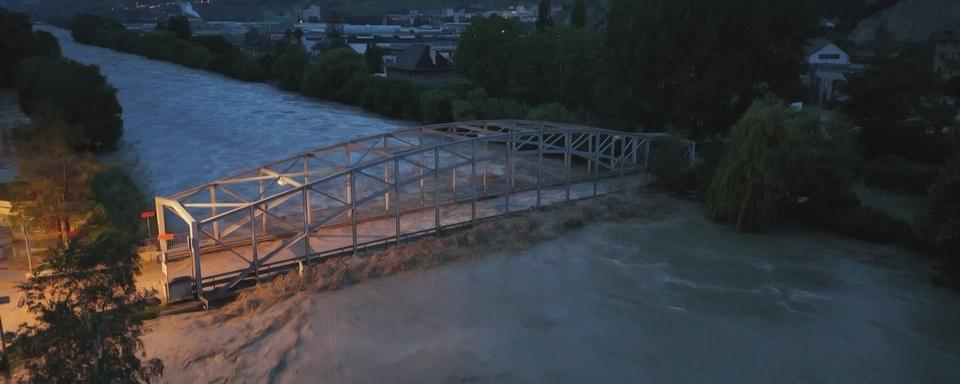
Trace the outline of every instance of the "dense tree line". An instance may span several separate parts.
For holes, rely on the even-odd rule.
[[[647,0],[643,1],[613,0],[606,31],[551,26],[548,19],[532,31],[515,21],[499,18],[473,20],[458,46],[456,66],[464,76],[480,85],[493,96],[514,98],[529,104],[557,102],[590,122],[629,129],[643,126],[650,130],[679,129],[695,137],[726,131],[754,99],[770,93],[789,98],[801,96],[800,74],[804,71],[802,49],[813,24],[814,13],[810,2],[805,0],[722,0],[700,1]]]
[[[0,8],[0,27],[5,32],[0,35],[0,49],[4,50],[0,56],[0,85],[13,86],[17,88],[22,109],[30,118],[63,122],[67,127],[67,144],[75,149],[90,150],[110,150],[115,148],[122,133],[121,108],[116,98],[116,92],[106,81],[97,67],[84,65],[62,57],[55,37],[44,31],[33,31],[28,15],[10,12]]]
[[[38,320],[32,324],[19,324],[11,350],[27,373],[24,382],[47,383],[104,382],[129,383],[149,382],[162,375],[163,365],[158,359],[142,361],[143,310],[153,303],[151,292],[138,291],[134,279],[141,269],[136,247],[145,234],[139,231],[139,208],[146,205],[144,196],[129,175],[121,169],[98,164],[92,160],[92,151],[115,147],[122,132],[122,121],[114,90],[94,66],[87,66],[62,58],[56,39],[44,32],[33,32],[27,15],[10,13],[0,7],[0,31],[4,49],[11,47],[16,56],[4,56],[4,75],[13,79],[19,91],[22,107],[31,116],[32,124],[14,128],[5,135],[12,150],[8,154],[19,164],[19,173],[12,184],[14,221],[31,228],[51,228],[61,233],[61,239],[33,272],[37,275],[18,284],[24,298],[18,304]]]
[[[299,92],[310,97],[356,105],[387,116],[430,123],[449,121],[454,119],[525,118],[531,110],[527,105],[534,105],[536,117],[546,119],[573,120],[566,108],[544,96],[522,103],[507,97],[490,97],[483,86],[464,80],[457,80],[441,85],[424,85],[404,80],[374,77],[369,74],[379,68],[379,56],[383,54],[374,50],[366,57],[335,41],[326,45],[316,54],[308,53],[291,30],[289,37],[261,52],[246,52],[234,46],[219,36],[188,36],[171,32],[169,20],[159,30],[144,32],[127,30],[118,22],[95,15],[77,15],[69,26],[76,41],[216,72],[240,80],[270,82],[285,90]],[[549,45],[552,37],[574,40],[583,47],[599,44],[599,40],[587,40],[593,35],[558,29],[529,44]],[[590,80],[569,71],[561,71],[556,79],[563,88],[577,87]],[[590,52],[565,52],[572,57],[590,60],[578,65],[574,70],[592,70]],[[576,103],[586,103],[590,95],[579,94],[569,97]],[[535,94],[534,85],[518,81],[518,87],[530,88],[529,94]],[[537,72],[535,62],[517,71]],[[549,63],[548,57],[537,63]]]

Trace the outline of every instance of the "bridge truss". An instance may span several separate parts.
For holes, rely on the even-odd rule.
[[[659,142],[679,143],[685,150],[684,158],[692,164],[695,152],[694,143],[661,134],[629,133],[568,124],[513,120],[460,122],[405,129],[362,138],[306,152],[169,196],[156,198],[165,299],[169,298],[169,283],[175,279],[190,281],[190,294],[202,301],[209,290],[224,290],[275,273],[309,265],[323,259],[402,242],[412,238],[468,226],[515,212],[621,190],[625,176],[644,172]]]

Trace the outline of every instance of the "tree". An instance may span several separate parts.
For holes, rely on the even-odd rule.
[[[929,244],[939,250],[947,252],[954,252],[960,248],[960,154],[955,154],[930,187],[925,201],[918,216],[917,225],[919,234],[924,237]],[[960,261],[955,257],[951,262],[955,264]]]
[[[342,39],[343,35],[343,27],[341,23],[335,22],[326,22],[325,33],[327,39],[336,40]]]
[[[586,24],[586,15],[587,11],[585,1],[583,0],[575,0],[573,6],[571,13],[571,24],[574,28],[579,29],[583,28]]]
[[[938,76],[925,66],[904,60],[894,60],[872,66],[868,71],[852,76],[844,88],[845,93],[849,96],[848,100],[840,106],[843,112],[848,115],[862,128],[860,139],[865,148],[867,157],[874,158],[889,154],[895,154],[916,159],[918,155],[924,155],[920,142],[925,136],[926,126],[906,123],[908,118],[922,112],[925,97],[939,93],[941,89]]]
[[[315,63],[307,67],[304,72],[302,93],[307,96],[325,99],[332,99],[346,82],[357,73],[367,74],[366,64],[362,56],[349,48],[336,48],[319,55]]]
[[[383,59],[384,53],[382,49],[378,47],[375,43],[368,43],[367,48],[364,54],[365,61],[368,69],[369,73],[381,73],[382,69]]]
[[[23,59],[34,54],[36,49],[36,44],[29,16],[22,13],[10,12],[0,7],[0,86],[9,86],[13,84],[15,70],[19,62]]]
[[[597,97],[602,99],[600,114],[656,128],[671,126],[697,137],[725,131],[755,99],[769,93],[792,99],[803,95],[799,77],[804,71],[803,48],[812,30],[814,13],[808,0],[643,0],[612,0],[607,26],[606,73],[611,74],[598,84]]]
[[[85,65],[59,57],[35,57],[21,63],[18,79],[20,104],[25,113],[34,118],[41,118],[47,120],[58,120],[67,124],[71,131],[66,137],[70,146],[77,149],[94,150],[110,150],[115,148],[123,132],[122,109],[116,97],[116,89],[109,85],[96,65]]]
[[[706,211],[709,218],[720,222],[729,223],[740,230],[761,231],[791,213],[794,208],[801,207],[806,210],[821,210],[850,207],[857,202],[850,191],[854,155],[848,150],[849,144],[838,131],[819,125],[817,119],[804,117],[793,112],[778,99],[768,97],[756,100],[730,132],[728,152],[722,157],[707,191]],[[821,130],[832,134],[826,137]]]
[[[540,0],[538,8],[538,17],[536,21],[536,27],[538,31],[543,31],[553,26],[553,21],[551,13],[552,13],[550,0]]]
[[[167,21],[166,25],[166,29],[174,33],[178,38],[186,40],[192,37],[192,30],[191,26],[190,21],[187,17],[183,16],[170,16]]]
[[[304,70],[308,63],[307,53],[302,46],[295,44],[287,44],[282,53],[272,65],[272,76],[280,81],[278,85],[282,90],[293,91],[300,89],[302,81]]]
[[[464,32],[458,42],[457,56],[454,65],[458,72],[479,85],[492,95],[501,97],[506,91],[510,78],[512,58],[508,48],[519,39],[520,25],[516,20],[492,16],[488,18],[479,17],[471,19],[471,24]]]
[[[140,337],[144,331],[140,313],[151,303],[150,292],[137,292],[134,277],[139,271],[139,259],[133,242],[127,234],[116,230],[106,230],[91,239],[72,239],[68,246],[61,246],[53,250],[47,260],[51,274],[22,281],[17,287],[24,293],[20,305],[37,318],[36,324],[21,324],[14,343],[29,375],[27,382],[40,383],[132,383],[151,382],[161,376],[164,368],[159,358],[142,362],[143,346]]]
[[[86,219],[92,206],[89,197],[89,181],[100,168],[90,160],[89,156],[77,156],[68,144],[66,137],[70,133],[64,123],[56,121],[40,121],[33,124],[15,129],[12,135],[20,166],[20,172],[16,179],[16,194],[21,197],[13,203],[12,211],[20,221],[33,228],[47,228],[51,225],[59,229],[64,240],[73,223]]]

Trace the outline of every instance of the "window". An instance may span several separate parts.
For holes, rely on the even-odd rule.
[[[838,60],[840,59],[840,55],[838,54],[820,54],[818,58],[821,60]]]

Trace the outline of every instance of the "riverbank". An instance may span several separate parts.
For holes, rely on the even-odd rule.
[[[150,331],[144,338],[148,355],[163,358],[167,366],[166,382],[250,381],[297,382],[310,379],[328,382],[639,382],[796,382],[950,382],[960,379],[960,332],[953,325],[960,321],[960,302],[955,292],[931,287],[929,267],[917,265],[908,251],[894,247],[873,245],[797,228],[780,228],[766,235],[743,234],[705,220],[699,205],[654,195],[650,201],[655,209],[633,220],[595,223],[548,237],[548,241],[514,249],[509,245],[527,241],[524,231],[511,230],[509,223],[493,238],[476,243],[435,240],[449,252],[473,252],[471,246],[497,244],[490,255],[428,269],[417,268],[398,275],[332,291],[317,291],[325,286],[297,282],[295,275],[265,286],[227,307],[200,313],[165,317],[149,322]]]

